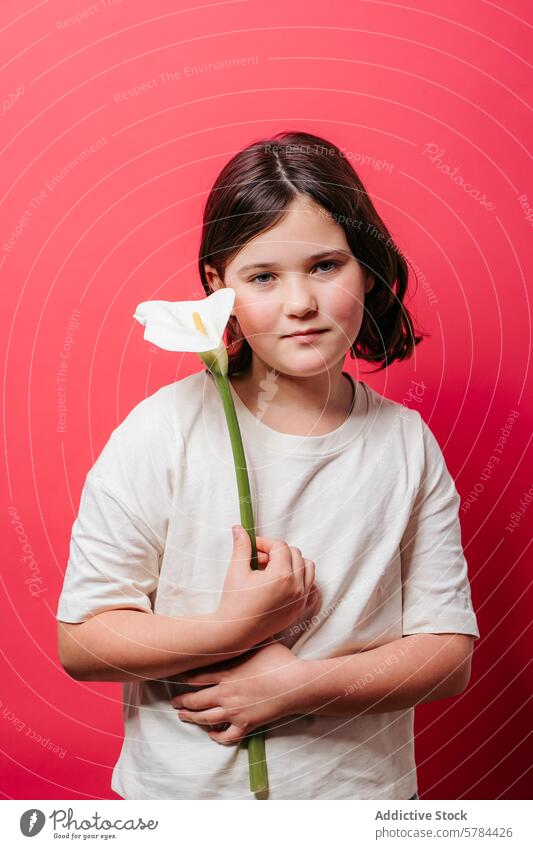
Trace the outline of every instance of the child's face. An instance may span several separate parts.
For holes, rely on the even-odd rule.
[[[236,316],[243,333],[254,352],[267,366],[279,372],[296,376],[312,376],[341,363],[359,331],[363,316],[365,293],[372,288],[373,280],[352,254],[343,229],[324,209],[308,198],[300,197],[292,202],[282,220],[247,243],[226,267],[223,285],[212,268],[206,264],[206,273],[215,287],[224,285],[235,290],[236,296],[232,313]],[[299,331],[319,328],[327,331],[306,341],[286,335]],[[325,254],[319,258],[311,258],[316,254]]]

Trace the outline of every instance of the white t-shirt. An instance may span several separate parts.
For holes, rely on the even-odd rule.
[[[470,591],[458,517],[459,497],[436,439],[418,412],[384,397],[346,374],[357,388],[352,410],[341,426],[329,433],[312,436],[284,434],[267,426],[245,406],[231,386],[246,453],[257,535],[285,539],[314,561],[323,604],[308,628],[303,628],[291,650],[302,658],[315,659],[367,650],[415,633],[464,633],[479,637]],[[206,369],[166,386],[140,402],[116,428],[86,478],[70,544],[70,555],[56,618],[79,623],[102,611],[133,607],[151,613],[177,617],[216,610],[233,548],[231,524],[241,523],[234,464],[222,402],[212,375]],[[414,708],[363,715],[286,717],[266,727],[266,748],[271,799],[409,799],[417,789],[413,732]],[[126,799],[250,799],[246,745],[220,745],[208,737],[205,728],[180,721],[169,698],[190,689],[171,680],[123,683],[124,743],[112,777],[111,788]]]

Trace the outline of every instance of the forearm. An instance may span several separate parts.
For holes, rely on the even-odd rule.
[[[289,694],[290,712],[295,714],[348,715],[393,711],[457,694],[466,686],[470,672],[469,660],[465,659],[464,642],[454,639],[464,635],[444,634],[414,634],[373,649],[353,655],[301,662],[293,691]]]
[[[70,631],[61,633],[60,660],[67,672],[76,680],[123,681],[168,678],[188,670],[237,656],[251,648],[251,641],[240,632],[231,621],[222,621],[216,612],[183,618],[178,618],[134,610],[121,610],[117,609],[98,614]]]

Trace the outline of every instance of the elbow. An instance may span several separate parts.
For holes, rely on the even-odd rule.
[[[59,620],[57,635],[57,655],[60,664],[67,675],[75,680],[89,680],[84,672],[84,665],[87,666],[87,653],[80,639],[81,630],[84,626],[84,623],[65,623]]]
[[[57,655],[60,665],[66,674],[70,676],[70,677],[74,677],[73,671],[70,663],[66,655],[64,646],[61,641],[58,641],[57,646]]]
[[[80,670],[78,669],[65,658],[61,654],[61,652],[58,652],[59,661],[61,666],[66,674],[70,677],[75,680],[84,680]]]
[[[457,677],[453,679],[453,683],[450,690],[449,695],[454,696],[460,695],[461,693],[465,692],[469,684],[470,678],[470,674],[467,676]]]
[[[472,656],[470,654],[461,665],[458,669],[454,670],[454,675],[450,676],[451,690],[450,695],[455,696],[465,692],[469,685],[471,677]]]
[[[469,663],[467,670],[462,677],[460,686],[459,693],[465,692],[469,685],[471,677],[471,663]]]
[[[66,664],[60,661],[65,673],[71,678],[76,681],[93,681],[106,680],[104,679],[100,679],[97,672],[84,669]]]
[[[447,680],[451,691],[448,695],[458,695],[466,691],[469,685],[471,676],[473,652],[473,645],[474,639],[471,635],[455,634],[453,638],[453,649],[450,660],[449,673]]]
[[[60,665],[66,674],[70,677],[74,678],[76,677],[75,672],[66,652],[65,647],[62,641],[58,641],[57,646],[57,655]]]
[[[63,665],[63,668],[65,672],[68,676],[74,680],[79,681],[84,680],[82,676],[75,670],[73,670]]]
[[[454,639],[450,642],[450,635],[446,634],[446,645],[450,650],[450,654],[445,659],[442,665],[432,676],[429,690],[421,701],[423,702],[460,695],[466,690],[470,683],[472,663],[472,648],[473,638],[467,635],[453,635]],[[451,643],[451,647],[447,644]]]
[[[66,674],[71,678],[78,681],[89,680],[79,662],[76,664],[74,654],[68,651],[64,643],[58,643],[57,655],[61,666]]]
[[[128,677],[120,668],[98,665],[90,662],[88,658],[75,658],[67,655],[59,649],[58,654],[59,662],[65,673],[71,678],[76,681],[84,682],[89,681],[98,682],[102,681],[117,682],[122,682],[132,680],[138,680],[136,676]]]

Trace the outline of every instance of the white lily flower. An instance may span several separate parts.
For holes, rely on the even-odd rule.
[[[235,290],[231,288],[220,288],[202,300],[172,302],[156,300],[143,302],[138,305],[133,317],[145,327],[144,339],[167,351],[195,352],[201,355],[209,352],[210,356],[200,356],[208,368],[216,367],[227,374],[227,354],[222,339],[236,296]]]

